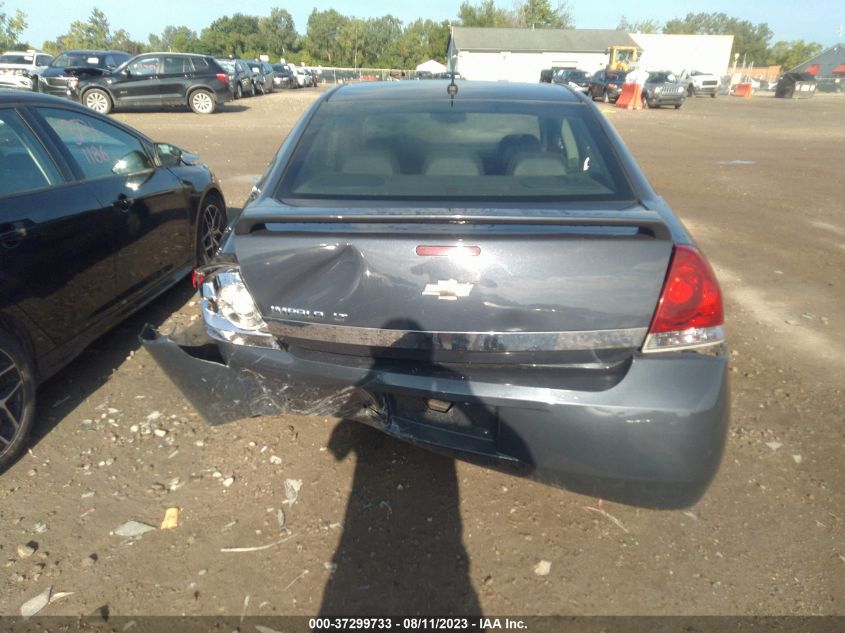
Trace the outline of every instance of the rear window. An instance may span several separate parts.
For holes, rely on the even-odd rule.
[[[34,56],[30,54],[8,54],[0,55],[0,63],[8,64],[31,65],[34,63]]]
[[[326,102],[316,112],[297,147],[274,195],[287,201],[301,199],[486,201],[521,200],[630,200],[633,195],[608,140],[587,108],[574,104],[532,102],[456,100],[453,106],[445,96],[442,101]]]

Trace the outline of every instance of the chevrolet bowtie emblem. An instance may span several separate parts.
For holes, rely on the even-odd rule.
[[[447,280],[439,280],[435,283],[427,283],[423,292],[423,296],[435,296],[441,300],[449,300],[453,301],[460,297],[465,297],[469,295],[473,287],[472,283],[461,283],[454,279]]]

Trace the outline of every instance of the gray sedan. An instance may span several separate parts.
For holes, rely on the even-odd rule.
[[[680,507],[698,500],[715,474],[724,448],[729,413],[728,373],[721,292],[713,271],[681,223],[649,183],[610,124],[588,96],[557,85],[471,82],[387,82],[343,85],[321,95],[283,143],[212,262],[196,271],[205,340],[164,336],[147,327],[142,336],[145,347],[211,425],[254,416],[293,414],[341,417],[370,425],[402,441],[587,494],[650,507]]]

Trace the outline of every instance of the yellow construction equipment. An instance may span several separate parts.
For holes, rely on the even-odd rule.
[[[610,70],[627,71],[637,62],[641,48],[634,46],[611,46],[607,51],[609,58],[607,69]]]

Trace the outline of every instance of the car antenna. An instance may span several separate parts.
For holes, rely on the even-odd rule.
[[[454,99],[458,92],[458,87],[455,83],[455,73],[454,69],[451,73],[451,81],[447,88],[447,93],[450,97],[450,106],[453,107],[454,105]]]

